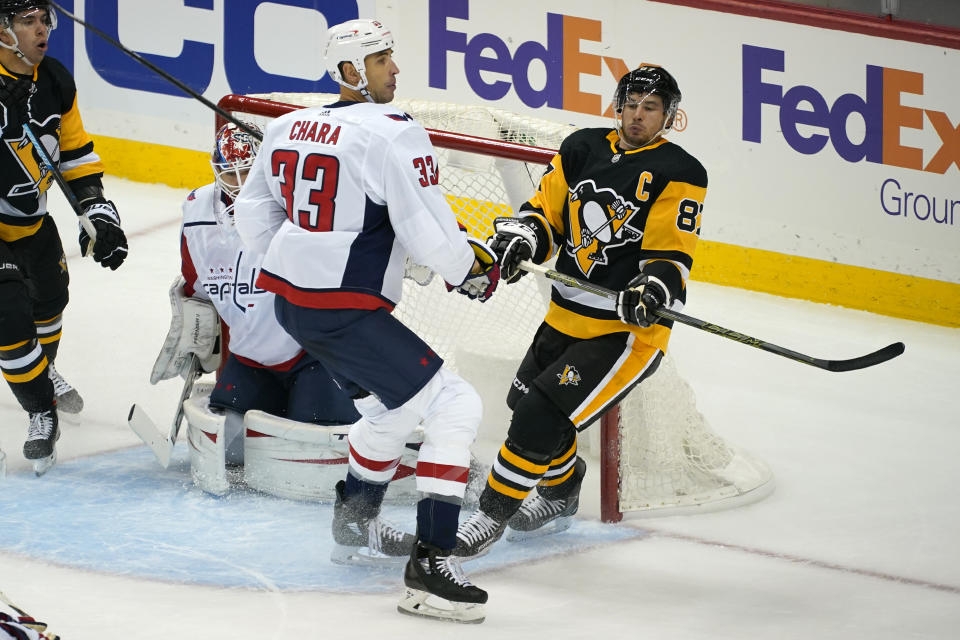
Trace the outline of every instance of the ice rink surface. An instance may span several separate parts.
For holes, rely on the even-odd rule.
[[[188,191],[106,178],[107,195],[118,204],[130,242],[130,258],[114,273],[78,256],[75,218],[58,195],[50,198],[67,253],[73,284],[57,366],[87,402],[79,423],[61,422],[60,463],[43,478],[35,478],[20,453],[27,421],[9,391],[0,391],[0,447],[7,452],[8,477],[0,485],[0,590],[67,640],[203,638],[474,638],[670,638],[887,639],[960,637],[960,464],[960,331],[861,312],[693,282],[686,312],[817,357],[847,359],[902,339],[908,351],[893,362],[858,372],[828,373],[684,327],[675,328],[670,353],[698,395],[698,406],[718,434],[764,459],[773,469],[778,487],[769,498],[744,508],[695,515],[626,520],[622,525],[600,524],[596,466],[589,471],[577,524],[566,534],[524,543],[499,542],[486,560],[464,564],[473,581],[490,592],[486,622],[478,626],[458,626],[400,616],[395,609],[401,590],[400,570],[341,569],[327,561],[330,508],[243,493],[216,500],[190,486],[182,442],[171,469],[161,470],[125,423],[130,404],[136,400],[165,429],[181,386],[174,380],[152,388],[147,378],[170,321],[166,290],[178,271],[179,204]],[[504,432],[484,428],[480,449],[494,449]],[[391,517],[409,526],[413,515],[392,507]]]

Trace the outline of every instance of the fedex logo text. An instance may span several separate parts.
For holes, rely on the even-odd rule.
[[[602,26],[601,21],[547,12],[547,41],[545,45],[535,41],[521,42],[512,54],[505,40],[492,33],[478,33],[469,38],[466,33],[455,30],[447,24],[450,18],[464,20],[469,18],[470,0],[429,0],[429,87],[447,89],[449,53],[463,53],[463,69],[470,88],[479,96],[487,100],[500,100],[513,88],[522,102],[532,108],[545,106],[596,115],[611,115],[608,97],[580,91],[580,74],[600,76],[607,68],[616,81],[630,70],[622,59],[586,53],[580,50],[581,40],[601,42]],[[546,70],[546,82],[542,88],[532,87],[529,70],[534,61],[542,63]]]
[[[784,138],[791,148],[803,154],[817,154],[830,142],[839,156],[850,162],[864,161],[943,174],[953,165],[960,171],[960,123],[953,125],[947,113],[903,105],[900,98],[903,93],[923,95],[923,73],[866,65],[865,97],[852,93],[842,94],[829,106],[823,95],[811,86],[797,85],[786,90],[779,84],[762,81],[763,70],[781,72],[785,70],[785,51],[746,45],[742,47],[743,100],[742,123],[744,141],[761,142],[762,104],[778,106],[780,128]],[[924,149],[901,145],[901,128],[923,130],[926,120],[932,125],[940,140],[940,146],[925,165]],[[847,119],[856,112],[867,124],[863,141],[851,141],[847,134]],[[804,136],[798,129],[799,124],[825,131]]]

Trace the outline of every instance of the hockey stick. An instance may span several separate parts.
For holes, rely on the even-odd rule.
[[[90,219],[83,211],[79,201],[67,183],[59,169],[54,163],[46,149],[39,141],[29,124],[23,123],[23,130],[33,146],[41,160],[45,164],[60,188],[68,202],[78,217],[81,225],[90,237],[83,257],[91,256],[96,237],[96,231]]]
[[[201,374],[199,358],[195,354],[191,354],[191,359],[186,377],[169,434],[164,435],[149,416],[136,404],[132,405],[128,417],[128,425],[151,449],[164,469],[169,466],[170,460],[184,414],[184,402],[190,397],[195,383]]]
[[[78,24],[89,30],[163,78],[191,97],[199,101],[225,119],[235,125],[258,140],[262,140],[262,135],[256,132],[238,120],[232,115],[211,102],[176,78],[131,50],[125,47],[114,38],[65,10],[62,6],[51,0],[50,4],[61,13]]]
[[[830,360],[815,358],[702,320],[677,312],[666,309],[654,310],[655,315],[683,324],[815,367],[834,372],[843,372],[866,368],[885,362],[902,354],[906,348],[902,342],[894,343],[864,356],[843,360]],[[574,277],[566,275],[529,261],[521,261],[519,267],[525,271],[540,274],[547,278],[578,289],[615,301],[618,297],[618,292]]]

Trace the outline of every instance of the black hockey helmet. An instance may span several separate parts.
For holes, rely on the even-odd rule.
[[[664,111],[668,116],[668,122],[672,124],[672,120],[675,115],[682,96],[675,78],[664,67],[645,63],[636,69],[625,74],[620,80],[615,91],[613,103],[615,111],[621,112],[626,101],[626,97],[631,93],[638,93],[643,94],[654,93],[660,96],[664,104]]]
[[[10,26],[12,17],[17,14],[32,9],[42,9],[46,11],[48,16],[47,25],[55,29],[56,24],[56,15],[49,1],[50,0],[0,0],[0,26],[7,28]]]

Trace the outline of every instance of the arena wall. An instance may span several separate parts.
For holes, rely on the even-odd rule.
[[[960,65],[960,31],[916,26],[900,30],[855,20],[846,25],[824,9],[753,11],[745,0],[618,0],[526,2],[499,0],[160,0],[66,0],[63,5],[215,102],[226,93],[334,90],[321,61],[325,25],[358,16],[380,18],[395,31],[400,96],[470,104],[484,104],[583,126],[610,126],[609,100],[619,75],[645,61],[664,65],[676,76],[683,92],[682,118],[672,138],[700,159],[709,171],[710,181],[694,279],[960,327],[960,105],[955,74]],[[187,187],[210,181],[206,155],[213,129],[212,112],[92,33],[62,17],[50,51],[76,73],[81,112],[111,173],[131,179]]]

